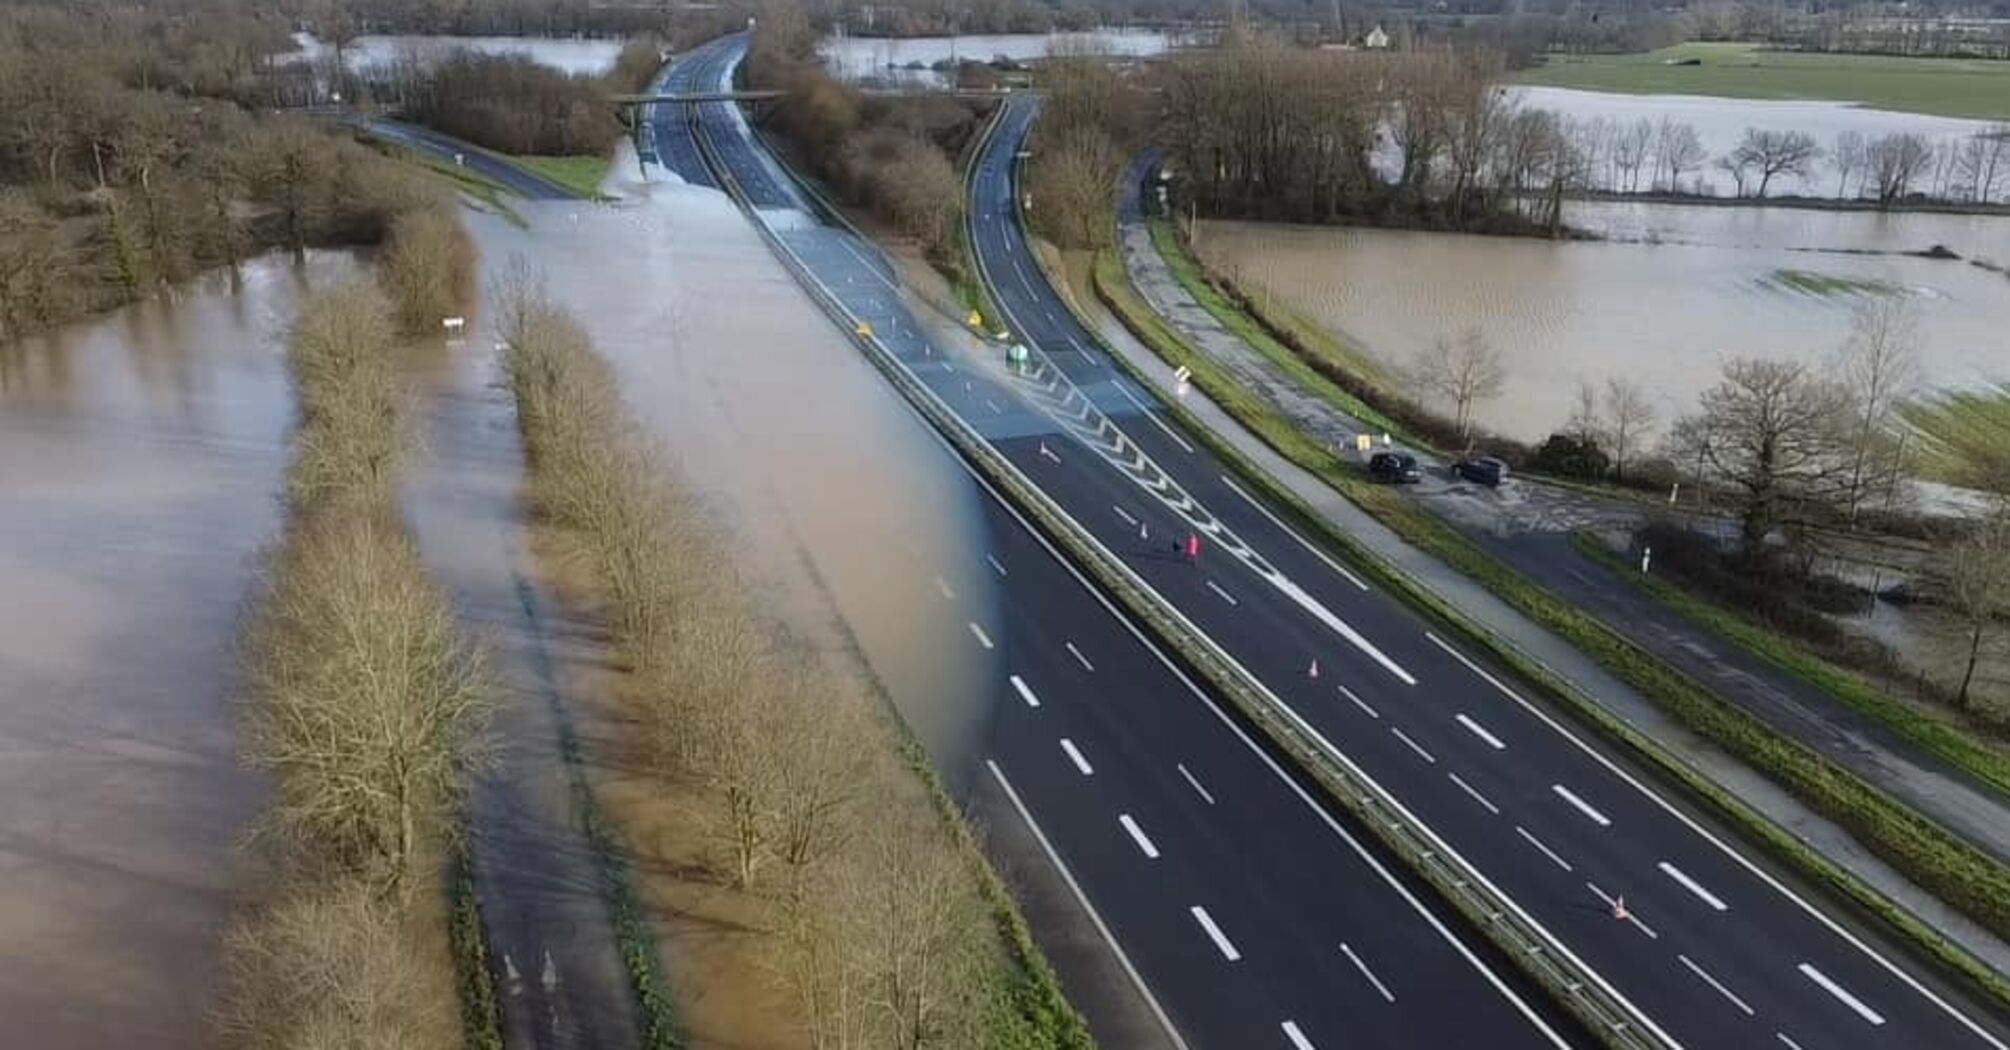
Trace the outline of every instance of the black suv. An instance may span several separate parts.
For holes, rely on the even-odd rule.
[[[1368,473],[1377,480],[1395,484],[1415,483],[1421,480],[1422,474],[1415,457],[1409,453],[1384,451],[1373,454],[1367,464]]]
[[[1475,459],[1462,460],[1454,465],[1453,470],[1459,476],[1467,480],[1491,487],[1498,487],[1508,478],[1509,469],[1505,462],[1495,457],[1480,457]]]

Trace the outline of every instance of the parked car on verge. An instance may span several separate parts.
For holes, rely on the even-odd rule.
[[[1376,480],[1396,484],[1415,483],[1421,480],[1422,474],[1415,456],[1402,452],[1383,451],[1375,453],[1369,460],[1367,466],[1368,473]]]
[[[1506,463],[1496,457],[1480,457],[1473,459],[1461,460],[1452,466],[1455,474],[1467,480],[1491,487],[1498,487],[1508,478],[1509,469]]]

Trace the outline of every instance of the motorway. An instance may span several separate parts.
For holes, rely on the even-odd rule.
[[[1530,700],[1531,691],[1465,653],[1395,600],[1362,587],[1343,567],[1329,563],[1240,490],[1219,463],[1170,432],[1149,412],[1107,458],[1155,462],[1201,511],[1178,514],[1190,526],[1250,549],[1247,558],[1217,558],[1199,587],[1162,568],[1153,581],[1166,596],[1544,924],[1673,1040],[1685,1046],[2003,1046],[1997,1019],[1976,1017],[1938,992],[1906,962],[1881,951],[1747,857],[1747,848],[1702,825],[1652,784]],[[1113,368],[1034,266],[1015,215],[1015,164],[1037,112],[1036,99],[1010,102],[973,181],[974,244],[1008,321],[1080,390],[1096,391],[1117,382]],[[1125,498],[1122,482],[1082,486],[1059,476],[1047,490],[1074,506]],[[1318,680],[1306,675],[1310,653],[1330,670]],[[1610,901],[1621,896],[1631,918],[1616,922]],[[1215,586],[1239,597],[1226,603]]]
[[[868,320],[902,365],[1307,724],[1385,788],[1614,990],[1669,1044],[1690,1047],[2005,1047],[1996,1019],[1978,1015],[1782,881],[1597,742],[1559,721],[1523,687],[1293,533],[1116,371],[1040,274],[1014,216],[1014,161],[1038,108],[1034,99],[1015,98],[978,162],[971,205],[975,248],[1013,334],[1034,348],[1033,366],[1015,374],[993,357],[934,347],[901,304],[870,244],[807,219],[811,210],[728,104],[698,106],[697,126],[724,169],[786,246],[854,314]],[[1180,1032],[1191,1046],[1550,1045],[1583,1038],[1537,1007],[1439,906],[1413,892],[1180,674],[994,499],[994,568],[1008,585],[1009,661],[1025,701],[1002,716],[993,760]],[[685,59],[671,75],[686,84],[724,85],[743,44],[731,37]],[[670,145],[680,120],[659,112],[652,133],[667,165],[696,144]],[[1000,625],[971,622],[976,643],[999,645]],[[1203,548],[1191,561],[1171,549],[1191,534]]]
[[[1465,1045],[1536,1048],[1590,1045],[1586,1039],[1359,831],[1326,807],[1075,572],[1006,502],[985,489],[986,564],[1001,600],[995,609],[945,584],[967,566],[917,566],[914,583],[967,623],[969,644],[1000,657],[999,703],[985,743],[983,776],[1005,795],[1079,896],[1169,1033],[1158,1045],[1207,1048]],[[871,248],[841,231],[801,220],[806,205],[750,142],[732,110],[706,103],[699,120],[734,177],[766,207],[789,212],[790,247],[857,271],[847,290],[908,336],[894,341],[914,365],[960,390],[959,367],[930,348],[912,317],[903,318]],[[657,106],[645,146],[687,182],[709,186],[713,179],[680,112]],[[666,82],[672,91],[720,83],[738,54],[732,40],[685,57]],[[995,425],[998,433],[1049,427],[1035,411],[1021,407]]]

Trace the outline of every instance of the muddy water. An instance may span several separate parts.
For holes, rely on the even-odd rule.
[[[1558,242],[1385,230],[1294,227],[1245,223],[1202,223],[1201,250],[1210,262],[1352,340],[1397,369],[1437,340],[1477,327],[1501,353],[1509,375],[1504,392],[1479,410],[1483,423],[1513,435],[1537,440],[1566,420],[1579,378],[1631,377],[1650,390],[1663,420],[1689,410],[1731,355],[1762,355],[1823,362],[1844,342],[1857,293],[1813,294],[1780,279],[1786,270],[1902,288],[1920,307],[1923,369],[1932,384],[1964,384],[2010,376],[2010,279],[1967,263],[1889,254],[1943,243],[1965,256],[2010,257],[2010,219],[1954,216],[1882,216],[1767,209],[1602,205],[1579,207],[1572,221],[1642,243]]]
[[[922,424],[793,283],[737,211],[717,192],[663,182],[641,185],[631,159],[615,164],[617,190],[633,198],[620,206],[530,205],[528,229],[486,224],[479,236],[485,261],[494,268],[521,253],[545,274],[552,293],[579,314],[622,377],[624,396],[743,550],[742,563],[764,599],[825,645],[857,645],[945,772],[956,779],[967,766],[997,675],[980,659],[962,618],[945,617],[936,577],[955,594],[995,609],[972,487]]]
[[[354,270],[346,255],[316,255],[300,270],[281,258],[253,263],[239,292],[219,276],[167,303],[140,304],[48,340],[0,347],[0,946],[0,1011],[14,1037],[47,1048],[122,1048],[131,1046],[190,1047],[203,1043],[202,1013],[211,1001],[218,937],[236,882],[232,849],[263,793],[258,780],[238,768],[231,706],[236,628],[259,549],[273,536],[290,409],[278,339],[304,288]]]

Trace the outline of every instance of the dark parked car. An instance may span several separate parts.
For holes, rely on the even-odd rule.
[[[1502,460],[1492,457],[1480,457],[1475,459],[1462,460],[1454,465],[1453,470],[1459,476],[1467,480],[1491,487],[1497,487],[1505,481],[1509,474],[1509,468]]]
[[[1376,452],[1368,462],[1367,469],[1372,478],[1377,480],[1396,484],[1415,483],[1421,480],[1422,474],[1415,457],[1406,452]]]

